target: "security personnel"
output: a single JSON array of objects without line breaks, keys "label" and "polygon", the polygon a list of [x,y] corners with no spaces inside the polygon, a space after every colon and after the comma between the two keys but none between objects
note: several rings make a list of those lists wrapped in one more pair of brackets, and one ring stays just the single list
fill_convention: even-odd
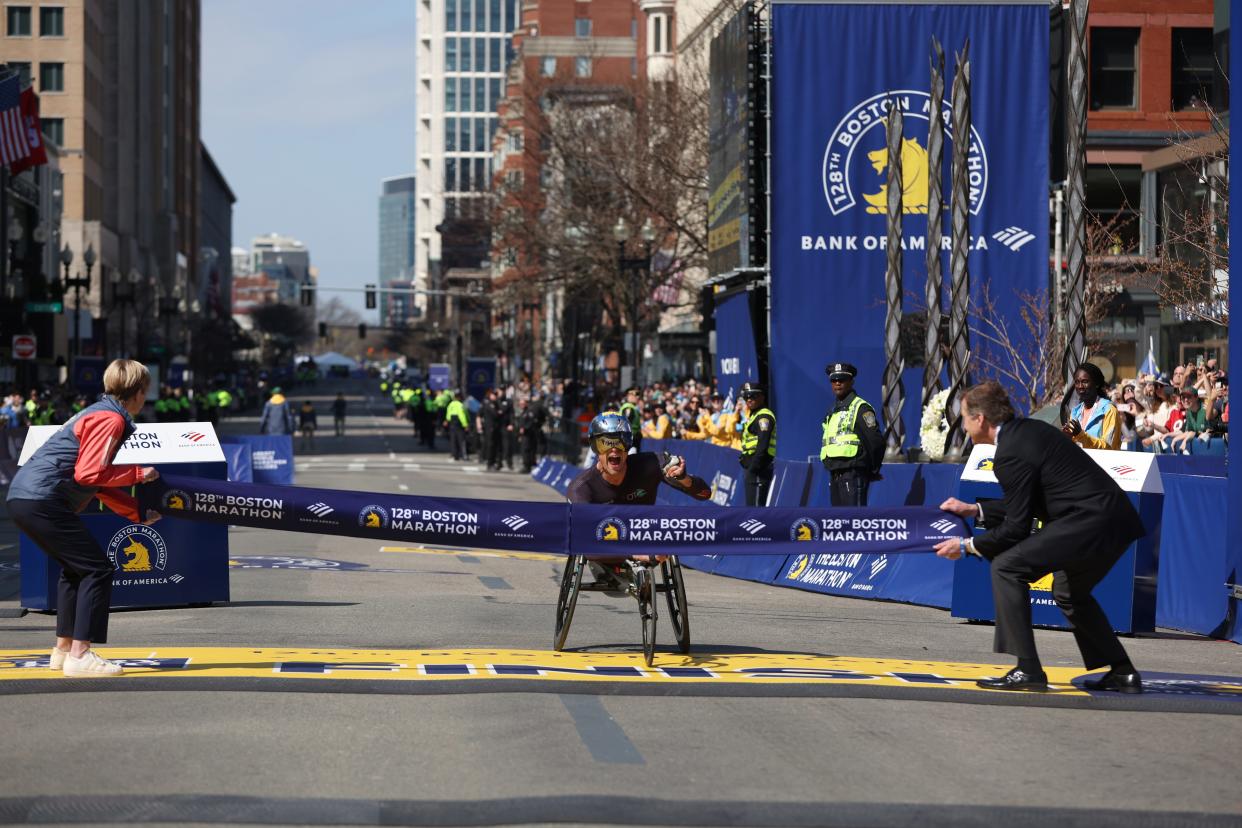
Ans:
[{"label": "security personnel", "polygon": [[630,423],[633,439],[633,447],[636,452],[641,451],[642,434],[641,389],[636,386],[632,386],[625,392],[625,401],[621,404],[619,411]]},{"label": "security personnel", "polygon": [[830,497],[832,506],[866,506],[869,482],[878,478],[884,455],[885,441],[879,429],[875,410],[852,390],[858,369],[849,363],[835,362],[827,364],[826,369],[836,400],[823,421],[821,460],[831,474]]},{"label": "security personnel", "polygon": [[776,421],[774,413],[767,407],[766,390],[753,383],[747,382],[742,385],[739,395],[746,407],[747,417],[743,425],[740,463],[745,470],[744,479],[745,502],[747,506],[766,506],[773,475],[776,452]]},{"label": "security personnel", "polygon": [[468,423],[466,409],[463,403],[450,394],[445,413],[445,420],[449,435],[453,461],[459,461],[467,459],[466,434]]}]

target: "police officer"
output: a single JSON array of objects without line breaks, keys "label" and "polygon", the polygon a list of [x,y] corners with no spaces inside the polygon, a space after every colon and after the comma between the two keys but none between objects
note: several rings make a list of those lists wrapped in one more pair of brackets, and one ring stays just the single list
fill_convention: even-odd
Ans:
[{"label": "police officer", "polygon": [[500,412],[497,404],[498,390],[493,388],[488,389],[480,408],[478,425],[481,437],[481,457],[485,462],[487,471],[500,471],[500,452],[502,436],[502,429],[499,419]]},{"label": "police officer", "polygon": [[641,400],[641,389],[635,385],[626,390],[624,402],[620,406],[619,411],[627,420],[630,424],[633,437],[633,447],[636,452],[641,451],[642,436],[641,431],[642,423]]},{"label": "police officer", "polygon": [[743,426],[740,462],[745,471],[744,478],[745,501],[747,506],[766,506],[773,473],[774,460],[776,455],[776,415],[767,407],[766,390],[751,382],[742,384],[739,395],[746,407],[747,415]]},{"label": "police officer", "polygon": [[452,459],[456,461],[468,460],[468,452],[466,442],[466,436],[468,425],[467,413],[464,404],[450,393],[449,400],[445,410],[445,422],[449,433]]},{"label": "police officer", "polygon": [[831,474],[830,497],[832,506],[865,506],[870,481],[878,478],[886,445],[873,407],[856,394],[853,388],[858,369],[849,363],[835,362],[827,364],[826,369],[836,400],[824,419],[820,459]]}]

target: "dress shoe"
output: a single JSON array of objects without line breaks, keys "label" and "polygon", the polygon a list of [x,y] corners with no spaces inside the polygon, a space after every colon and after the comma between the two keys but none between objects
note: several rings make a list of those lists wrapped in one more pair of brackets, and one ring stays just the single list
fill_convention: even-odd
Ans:
[{"label": "dress shoe", "polygon": [[1083,685],[1086,689],[1096,691],[1112,691],[1129,694],[1135,694],[1143,692],[1141,677],[1138,672],[1128,673],[1121,673],[1110,670],[1098,679],[1089,679],[1084,681]]},{"label": "dress shoe", "polygon": [[985,689],[1004,690],[1018,690],[1041,691],[1048,690],[1047,677],[1044,672],[1030,673],[1014,668],[1003,677],[981,679],[976,682],[977,686]]}]

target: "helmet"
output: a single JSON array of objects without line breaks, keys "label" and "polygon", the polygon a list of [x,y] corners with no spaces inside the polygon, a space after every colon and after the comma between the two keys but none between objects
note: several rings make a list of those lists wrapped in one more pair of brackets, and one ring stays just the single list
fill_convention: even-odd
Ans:
[{"label": "helmet", "polygon": [[766,390],[757,384],[748,381],[742,384],[739,391],[739,396],[743,399],[747,399],[761,395],[766,396]]},{"label": "helmet", "polygon": [[598,437],[616,437],[621,439],[627,450],[633,445],[633,436],[630,424],[625,416],[615,411],[605,411],[594,417],[588,426],[588,442],[594,449],[594,443]]}]

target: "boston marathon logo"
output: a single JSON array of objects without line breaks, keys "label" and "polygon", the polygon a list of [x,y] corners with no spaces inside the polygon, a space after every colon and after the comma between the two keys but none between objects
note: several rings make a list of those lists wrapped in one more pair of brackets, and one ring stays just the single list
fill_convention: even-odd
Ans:
[{"label": "boston marathon logo", "polygon": [[390,524],[390,517],[388,511],[380,505],[373,504],[365,507],[359,512],[358,521],[358,526],[369,529],[386,529]]},{"label": "boston marathon logo", "polygon": [[149,526],[131,524],[115,533],[107,545],[107,556],[122,577],[114,582],[119,585],[167,584],[168,579],[158,575],[144,576],[145,573],[162,572],[166,567],[168,554],[166,542],[156,530]]},{"label": "boston marathon logo", "polygon": [[606,518],[597,525],[595,532],[595,536],[597,540],[611,542],[622,541],[626,539],[627,535],[627,528],[624,522],[615,518]]},{"label": "boston marathon logo", "polygon": [[799,518],[791,525],[790,532],[790,539],[796,541],[817,541],[820,537],[820,533],[819,528],[815,521],[808,518]]},{"label": "boston marathon logo", "polygon": [[[285,508],[283,499],[266,497],[233,495],[206,492],[196,494],[192,502],[194,512],[216,514],[232,517],[278,521],[283,520]],[[185,503],[191,504],[187,496]]]},{"label": "boston marathon logo", "polygon": [[165,509],[176,511],[183,511],[187,509],[190,503],[190,496],[184,491],[177,489],[169,489],[164,494],[161,501]]},{"label": "boston marathon logo", "polygon": [[[885,215],[887,202],[885,129],[889,110],[895,104],[906,120],[929,122],[930,94],[917,90],[895,90],[874,95],[853,107],[834,128],[825,150],[823,164],[823,189],[829,208],[835,216],[857,206],[852,170],[865,162],[870,166],[877,192],[861,193],[868,213]],[[907,213],[926,213],[928,200],[928,154],[917,138],[902,137],[903,209]],[[988,184],[988,162],[986,150],[977,129],[972,127],[968,159],[970,212],[977,215],[986,197]],[[946,100],[942,110],[946,139],[952,141],[952,107]],[[879,146],[860,155],[859,150],[864,146]],[[878,128],[878,140],[865,140]]]}]

